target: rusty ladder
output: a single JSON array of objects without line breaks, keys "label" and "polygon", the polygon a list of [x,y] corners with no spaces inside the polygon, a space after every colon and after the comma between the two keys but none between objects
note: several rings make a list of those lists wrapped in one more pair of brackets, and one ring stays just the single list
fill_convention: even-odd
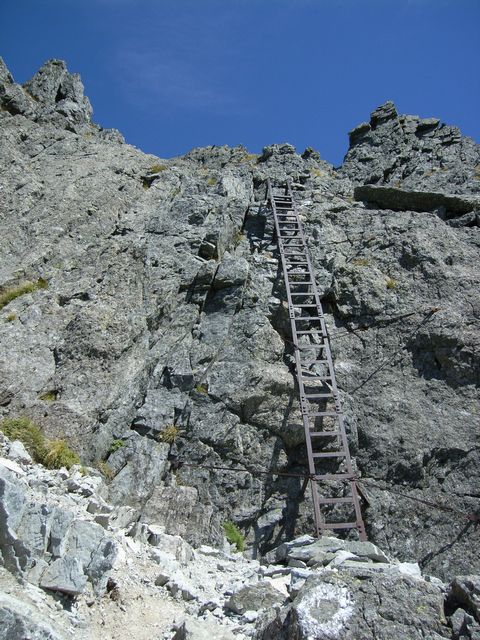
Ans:
[{"label": "rusty ladder", "polygon": [[300,404],[305,435],[314,512],[316,535],[320,536],[331,530],[357,530],[360,540],[367,540],[361,510],[359,496],[345,428],[345,422],[336,381],[327,328],[301,221],[296,210],[290,180],[282,187],[274,187],[268,178],[267,183],[267,202],[273,213],[275,233],[281,260],[290,317]]}]

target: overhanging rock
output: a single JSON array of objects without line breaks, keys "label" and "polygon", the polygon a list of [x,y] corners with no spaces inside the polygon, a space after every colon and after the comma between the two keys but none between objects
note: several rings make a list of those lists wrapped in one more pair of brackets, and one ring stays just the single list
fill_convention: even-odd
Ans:
[{"label": "overhanging rock", "polygon": [[405,190],[400,188],[369,185],[365,185],[354,188],[354,200],[367,202],[384,209],[390,209],[396,211],[404,211],[409,210],[421,212],[436,210],[443,207],[447,218],[454,217],[468,213],[480,208],[480,201],[472,198],[438,192]]}]

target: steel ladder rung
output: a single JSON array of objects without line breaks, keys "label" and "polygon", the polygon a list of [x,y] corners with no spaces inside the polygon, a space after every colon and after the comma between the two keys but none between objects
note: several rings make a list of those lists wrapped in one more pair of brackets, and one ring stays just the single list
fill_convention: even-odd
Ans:
[{"label": "steel ladder rung", "polygon": [[330,458],[339,458],[346,457],[346,455],[345,451],[339,451],[337,452],[324,452],[314,453],[312,454],[313,458],[317,459]]},{"label": "steel ladder rung", "polygon": [[342,433],[338,430],[334,430],[336,431],[314,431],[309,434],[311,438],[314,437],[336,437],[340,435]]},{"label": "steel ladder rung", "polygon": [[354,498],[352,497],[341,497],[337,498],[318,498],[318,502],[321,504],[337,504],[337,503],[341,504],[354,503]]},{"label": "steel ladder rung", "polygon": [[301,256],[303,259],[305,256],[305,252],[303,251],[286,251],[284,250],[289,248],[287,247],[285,247],[279,252],[286,256]]},{"label": "steel ladder rung", "polygon": [[[309,366],[317,364],[327,364],[330,362],[326,359],[318,360],[319,359],[308,362],[309,363],[300,361],[300,365],[303,366]],[[309,371],[305,369],[305,371],[306,371],[308,372]]]},{"label": "steel ladder rung", "polygon": [[314,330],[297,330],[296,334],[297,333],[299,335],[316,335],[316,334],[325,336],[326,338],[326,334],[323,333],[322,329],[318,329]]},{"label": "steel ladder rung", "polygon": [[359,525],[355,522],[341,522],[337,523],[324,523],[320,524],[320,529],[324,529],[331,530],[340,529],[359,528]]},{"label": "steel ladder rung", "polygon": [[[322,335],[323,341],[319,343],[310,342],[306,343],[301,343],[295,347],[301,352],[310,352],[314,348],[319,348],[325,351],[327,347],[327,343],[326,336]],[[301,333],[298,329],[296,333]],[[320,357],[319,353],[316,357]]]},{"label": "steel ladder rung", "polygon": [[308,394],[308,393],[304,395],[307,399],[310,398],[326,398],[335,397],[333,393],[329,393],[313,394]]},{"label": "steel ladder rung", "polygon": [[322,412],[317,412],[307,413],[301,414],[307,417],[321,417],[336,416],[334,417],[341,415],[341,412],[333,411],[326,411]]},{"label": "steel ladder rung", "polygon": [[343,481],[347,480],[349,481],[353,481],[352,475],[347,473],[341,473],[335,474],[329,473],[331,474],[314,474],[312,479],[315,481],[321,481],[325,480],[330,481]]}]

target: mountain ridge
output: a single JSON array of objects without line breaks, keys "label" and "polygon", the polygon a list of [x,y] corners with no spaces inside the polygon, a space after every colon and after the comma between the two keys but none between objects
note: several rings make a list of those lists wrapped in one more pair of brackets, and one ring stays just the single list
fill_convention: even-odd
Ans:
[{"label": "mountain ridge", "polygon": [[[290,144],[267,145],[261,155],[251,155],[242,147],[205,147],[177,158],[160,159],[125,144],[120,134],[91,123],[92,110],[78,75],[70,75],[63,62],[50,60],[23,88],[15,84],[4,64],[0,64],[2,202],[0,287],[5,291],[42,277],[48,287],[16,297],[1,310],[1,417],[25,416],[39,424],[50,438],[66,438],[87,465],[104,464],[110,470],[104,498],[116,508],[128,508],[131,521],[161,527],[166,535],[179,535],[191,546],[223,545],[223,522],[233,520],[245,533],[251,555],[260,557],[290,539],[312,530],[311,504],[298,479],[260,475],[266,471],[306,472],[300,409],[294,388],[288,314],[272,238],[273,224],[264,210],[265,179],[292,180],[329,326],[350,441],[366,503],[365,518],[370,539],[399,560],[419,562],[421,569],[446,581],[478,571],[478,527],[421,503],[422,499],[469,514],[478,513],[478,413],[475,409],[478,383],[478,217],[480,146],[437,120],[398,115],[392,102],[384,104],[350,134],[351,147],[338,171],[309,149],[299,156]],[[468,212],[448,209],[452,197],[473,204]],[[443,200],[421,200],[421,194],[443,194]],[[236,471],[208,471],[207,466],[225,466]]]}]

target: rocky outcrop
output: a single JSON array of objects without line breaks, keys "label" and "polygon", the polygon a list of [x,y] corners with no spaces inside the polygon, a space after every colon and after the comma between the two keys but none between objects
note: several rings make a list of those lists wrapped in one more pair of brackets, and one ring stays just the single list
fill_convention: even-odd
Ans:
[{"label": "rocky outcrop", "polygon": [[[351,563],[383,564],[378,558],[397,558],[445,580],[478,572],[478,414],[476,407],[478,376],[478,228],[457,208],[478,200],[479,145],[439,122],[398,115],[393,105],[384,105],[351,135],[351,148],[341,169],[335,170],[310,148],[300,156],[291,145],[271,145],[258,157],[241,148],[209,147],[169,160],[148,156],[91,122],[91,111],[80,82],[59,61],[51,61],[24,87],[16,85],[4,65],[0,69],[0,161],[3,168],[0,285],[7,301],[0,311],[0,416],[29,416],[52,438],[66,438],[87,466],[97,464],[101,493],[78,474],[66,477],[68,493],[82,498],[91,491],[90,515],[79,519],[91,526],[92,541],[106,527],[129,527],[142,543],[180,535],[191,546],[223,545],[223,522],[232,520],[245,532],[250,554],[258,557],[312,528],[311,503],[298,475],[306,472],[303,427],[293,379],[293,355],[287,310],[269,214],[263,208],[266,176],[278,181],[292,178],[326,312],[354,461],[359,475],[372,557],[343,547],[288,559],[298,574],[288,597],[293,601],[302,588],[301,570],[322,570],[343,551],[343,573]],[[29,530],[41,532],[24,539],[14,520],[17,510],[8,506],[34,490],[19,479],[5,483],[4,556],[8,571],[30,576],[32,557],[40,560],[34,582],[79,598],[109,571],[89,575],[81,552],[85,524],[65,525],[77,532],[65,546],[59,533],[57,555],[45,556],[46,533],[54,525],[43,497],[29,516]],[[360,594],[347,575],[339,585],[367,611],[380,589],[399,590],[399,603],[415,576],[377,572],[369,565],[368,594]],[[287,637],[297,637],[301,616],[287,605],[279,619]],[[160,587],[197,601],[196,585],[169,579]],[[420,588],[429,612],[440,597],[430,582]],[[419,627],[442,637],[438,620],[430,615]],[[471,605],[462,599],[452,615],[473,617]],[[26,465],[25,452],[15,444],[11,459]],[[398,610],[392,617],[406,635],[411,631]],[[456,633],[471,622],[465,617],[455,622]],[[380,618],[365,633],[375,638]],[[268,619],[258,633],[270,633]],[[280,470],[297,476],[275,475]]]},{"label": "rocky outcrop", "polygon": [[[16,464],[6,462],[0,457],[0,544],[3,566],[12,573],[48,590],[72,596],[84,593],[88,582],[97,594],[105,591],[109,572],[116,556],[116,544],[105,532],[102,526],[92,521],[75,518],[70,510],[58,506],[55,500],[46,500],[45,495],[53,490],[60,491],[66,475],[45,473],[43,477],[36,472],[28,475]],[[87,480],[84,486],[90,486]]]},{"label": "rocky outcrop", "polygon": [[[364,185],[355,188],[354,193],[355,200],[369,202],[375,207],[397,211],[437,211],[442,219],[460,217],[465,225],[476,226],[477,219],[480,211],[480,199],[475,199],[471,197],[464,197],[435,192],[406,190],[397,188],[372,185]],[[459,220],[455,220],[455,226],[460,226]],[[470,213],[474,215],[464,215]]]},{"label": "rocky outcrop", "polygon": [[92,108],[88,99],[84,94],[84,88],[79,75],[69,73],[64,62],[60,60],[48,60],[33,78],[22,87],[14,83],[13,78],[0,58],[0,103],[3,109],[13,115],[22,115],[41,123],[47,123],[74,131],[81,130],[82,125],[87,125],[91,123]]},{"label": "rocky outcrop", "polygon": [[480,162],[478,145],[472,140],[463,136],[458,128],[441,123],[437,118],[421,118],[417,116],[399,115],[393,103],[388,102],[372,112],[369,123],[362,123],[350,132],[350,147],[340,171],[341,175],[347,176],[357,184],[387,185],[416,190],[421,184],[421,190],[454,194],[480,194],[480,183],[478,179]]}]

